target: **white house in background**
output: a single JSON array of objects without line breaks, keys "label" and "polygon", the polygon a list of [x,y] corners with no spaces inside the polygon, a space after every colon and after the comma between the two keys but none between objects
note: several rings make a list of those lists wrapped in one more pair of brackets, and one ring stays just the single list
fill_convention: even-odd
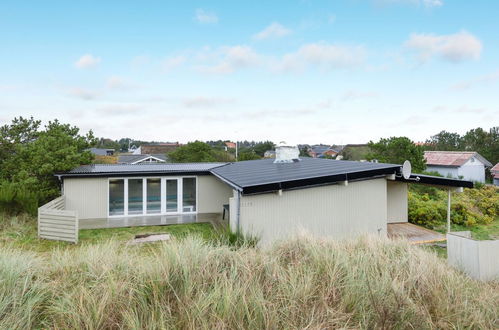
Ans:
[{"label": "white house in background", "polygon": [[437,172],[445,177],[456,178],[461,178],[465,180],[480,182],[485,183],[485,169],[492,167],[492,164],[482,156],[476,152],[450,151],[426,151],[424,155],[427,167],[427,171],[432,172]]}]

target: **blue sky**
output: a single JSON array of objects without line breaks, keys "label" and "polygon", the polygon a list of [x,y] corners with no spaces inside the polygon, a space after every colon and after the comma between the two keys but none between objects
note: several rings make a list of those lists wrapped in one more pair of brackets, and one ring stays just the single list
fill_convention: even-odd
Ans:
[{"label": "blue sky", "polygon": [[176,141],[219,139],[267,139],[292,143],[360,143],[385,137],[405,135],[418,142],[444,129],[461,133],[479,126],[486,128],[499,124],[499,24],[497,20],[499,1],[432,0],[226,1],[4,1],[0,5],[0,124],[8,123],[15,116],[33,116],[45,121],[57,118],[105,137]]}]

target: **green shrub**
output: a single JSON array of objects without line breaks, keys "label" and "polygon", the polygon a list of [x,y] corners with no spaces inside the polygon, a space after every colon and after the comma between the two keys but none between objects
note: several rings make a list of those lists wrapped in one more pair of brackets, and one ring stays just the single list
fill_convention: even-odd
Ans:
[{"label": "green shrub", "polygon": [[[456,224],[468,226],[472,226],[476,224],[488,224],[499,218],[499,189],[493,187],[483,186],[480,188],[468,189],[464,189],[463,193],[453,193],[451,205],[451,221]],[[408,197],[408,214],[410,222],[432,228],[444,223],[447,216],[447,192],[437,188],[420,185],[411,185]]]}]

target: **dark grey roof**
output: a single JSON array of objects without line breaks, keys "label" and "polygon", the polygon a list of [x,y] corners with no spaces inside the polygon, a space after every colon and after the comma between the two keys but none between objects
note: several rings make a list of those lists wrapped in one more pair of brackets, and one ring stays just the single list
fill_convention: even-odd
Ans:
[{"label": "dark grey roof", "polygon": [[84,165],[65,173],[58,174],[59,176],[64,177],[91,176],[107,176],[126,175],[149,174],[185,173],[209,173],[210,170],[227,163],[145,163],[143,164],[100,164]]},{"label": "dark grey roof", "polygon": [[294,188],[302,186],[324,184],[348,180],[352,180],[382,175],[399,173],[401,165],[377,163],[307,158],[305,157],[298,162],[273,164],[274,159],[267,159],[232,163],[212,169],[212,173],[235,188],[246,193],[251,193]]}]

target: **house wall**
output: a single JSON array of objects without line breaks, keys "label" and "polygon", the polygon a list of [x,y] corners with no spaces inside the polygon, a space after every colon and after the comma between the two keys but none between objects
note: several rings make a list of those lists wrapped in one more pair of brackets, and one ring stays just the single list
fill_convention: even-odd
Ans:
[{"label": "house wall", "polygon": [[[240,203],[240,228],[243,233],[259,236],[262,244],[269,243],[302,232],[307,232],[315,236],[339,239],[352,237],[365,233],[378,233],[384,236],[387,231],[387,186],[385,178],[354,182],[350,182],[347,186],[339,185],[332,185],[288,191],[283,191],[281,196],[277,193],[242,196]],[[231,228],[235,228],[236,217],[231,208]],[[235,207],[236,198],[231,199]]]},{"label": "house wall", "polygon": [[[66,197],[66,210],[73,210],[77,211],[80,219],[108,218],[108,178],[66,178],[64,181],[64,194]],[[198,213],[221,213],[223,209],[223,204],[229,204],[229,199],[232,195],[232,189],[224,183],[211,175],[203,175],[197,176],[198,184],[198,202],[197,200]]]},{"label": "house wall", "polygon": [[198,213],[222,213],[224,204],[229,204],[229,199],[232,195],[232,188],[217,178],[211,175],[205,175],[203,176],[198,176]]},{"label": "house wall", "polygon": [[455,167],[435,166],[427,165],[426,171],[429,172],[437,172],[443,176],[446,177],[454,178],[458,178],[458,169],[459,168]]},{"label": "house wall", "polygon": [[387,223],[393,223],[408,222],[408,184],[403,182],[387,181]]},{"label": "house wall", "polygon": [[482,182],[485,183],[485,165],[474,157],[469,160],[465,164],[458,168],[458,176],[462,176],[466,180]]},{"label": "house wall", "polygon": [[66,198],[66,204],[65,209],[70,210],[77,211],[80,219],[99,218],[107,218],[108,210],[107,211],[108,187],[108,178],[66,178],[64,181],[64,195]]}]

